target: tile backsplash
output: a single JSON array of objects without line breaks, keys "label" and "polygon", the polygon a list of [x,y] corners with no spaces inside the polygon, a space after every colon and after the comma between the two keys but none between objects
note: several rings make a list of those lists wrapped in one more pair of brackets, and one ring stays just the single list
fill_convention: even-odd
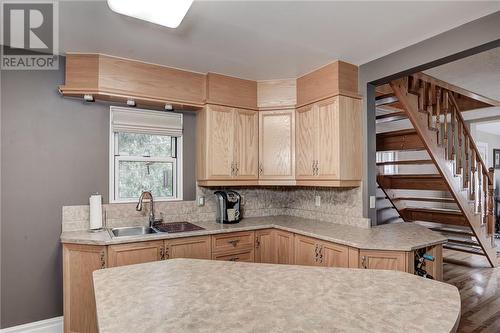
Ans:
[{"label": "tile backsplash", "polygon": [[[249,217],[287,215],[309,218],[362,227],[370,227],[370,220],[362,217],[362,205],[361,188],[350,189],[279,187],[254,188],[253,187],[233,189],[242,195],[243,199],[242,211],[243,217]],[[211,188],[197,187],[197,196],[205,196],[205,205],[199,208],[196,201],[162,202],[155,202],[155,215],[162,216],[165,221],[187,221],[192,222],[214,220],[216,204],[213,192],[217,189]],[[136,203],[122,203],[118,204],[103,204],[106,227],[133,226],[147,224],[147,204],[145,210],[139,212],[135,211]],[[68,231],[84,230],[89,228],[89,205],[80,206],[64,206],[62,213],[62,231]],[[321,198],[321,203],[319,207],[315,205],[315,198],[318,194]]]}]

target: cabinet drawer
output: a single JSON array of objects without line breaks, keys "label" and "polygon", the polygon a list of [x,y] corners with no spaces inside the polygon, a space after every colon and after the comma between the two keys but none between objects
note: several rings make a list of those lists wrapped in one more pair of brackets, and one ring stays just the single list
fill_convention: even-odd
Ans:
[{"label": "cabinet drawer", "polygon": [[229,252],[218,254],[213,254],[212,257],[213,260],[231,261],[246,262],[254,262],[254,248],[242,251]]},{"label": "cabinet drawer", "polygon": [[212,252],[218,252],[231,251],[246,248],[254,248],[254,232],[252,231],[250,232],[239,232],[216,235],[212,236]]}]

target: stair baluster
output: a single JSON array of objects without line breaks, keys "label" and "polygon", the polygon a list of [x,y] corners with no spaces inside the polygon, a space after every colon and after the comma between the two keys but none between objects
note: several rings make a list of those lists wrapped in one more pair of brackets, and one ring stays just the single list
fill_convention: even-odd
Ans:
[{"label": "stair baluster", "polygon": [[[494,186],[493,182],[489,182],[488,189],[488,208],[487,213],[488,233],[492,238],[492,246],[494,246],[494,237],[495,231],[494,220],[493,209],[494,205],[493,201],[494,195]],[[494,170],[493,168],[489,168],[489,177],[490,179],[494,179]]]},{"label": "stair baluster", "polygon": [[448,158],[448,153],[449,149],[448,144],[448,110],[449,112],[448,91],[444,89],[443,96],[443,103],[444,123],[444,130],[443,145],[445,149],[445,158]]},{"label": "stair baluster", "polygon": [[436,90],[436,127],[438,131],[437,134],[437,141],[438,145],[441,145],[442,144],[441,133],[441,126],[440,122],[441,110],[441,89],[438,87]]}]

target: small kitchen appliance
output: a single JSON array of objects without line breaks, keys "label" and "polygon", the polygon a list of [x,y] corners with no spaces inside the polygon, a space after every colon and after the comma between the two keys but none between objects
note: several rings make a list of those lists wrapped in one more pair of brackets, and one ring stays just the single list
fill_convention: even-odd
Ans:
[{"label": "small kitchen appliance", "polygon": [[213,192],[216,196],[217,207],[216,222],[221,223],[237,223],[240,221],[241,213],[241,196],[237,192],[230,190]]}]

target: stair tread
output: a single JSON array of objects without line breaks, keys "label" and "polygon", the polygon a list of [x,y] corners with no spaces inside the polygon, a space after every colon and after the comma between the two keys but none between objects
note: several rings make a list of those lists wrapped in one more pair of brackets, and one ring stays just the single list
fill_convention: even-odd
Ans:
[{"label": "stair tread", "polygon": [[416,201],[435,202],[455,203],[455,200],[452,198],[448,198],[430,197],[395,197],[391,199],[394,201]]},{"label": "stair tread", "polygon": [[474,233],[469,229],[471,228],[465,229],[460,228],[442,227],[433,227],[427,226],[430,230],[442,233],[449,234],[457,234],[467,236],[474,236]]},{"label": "stair tread", "polygon": [[383,174],[378,176],[382,177],[399,178],[441,178],[443,177],[439,174]]},{"label": "stair tread", "polygon": [[446,244],[442,246],[444,247],[442,248],[453,250],[469,253],[473,254],[482,255],[484,256],[485,255],[481,248],[474,248],[461,245],[450,244]]},{"label": "stair tread", "polygon": [[416,130],[413,128],[409,129],[406,129],[394,131],[385,132],[377,133],[377,136],[395,136],[410,135],[417,134]]},{"label": "stair tread", "polygon": [[402,210],[424,211],[431,212],[438,212],[454,214],[458,215],[462,215],[462,213],[460,210],[454,209],[443,208],[423,207],[416,207],[408,206],[410,207],[406,207]]},{"label": "stair tread", "polygon": [[429,159],[422,159],[418,160],[406,160],[392,161],[376,162],[377,166],[390,165],[404,165],[423,164],[431,164],[435,163],[431,160]]},{"label": "stair tread", "polygon": [[463,239],[448,237],[448,242],[452,243],[462,245],[468,245],[480,247],[480,244],[476,241],[472,239]]}]

